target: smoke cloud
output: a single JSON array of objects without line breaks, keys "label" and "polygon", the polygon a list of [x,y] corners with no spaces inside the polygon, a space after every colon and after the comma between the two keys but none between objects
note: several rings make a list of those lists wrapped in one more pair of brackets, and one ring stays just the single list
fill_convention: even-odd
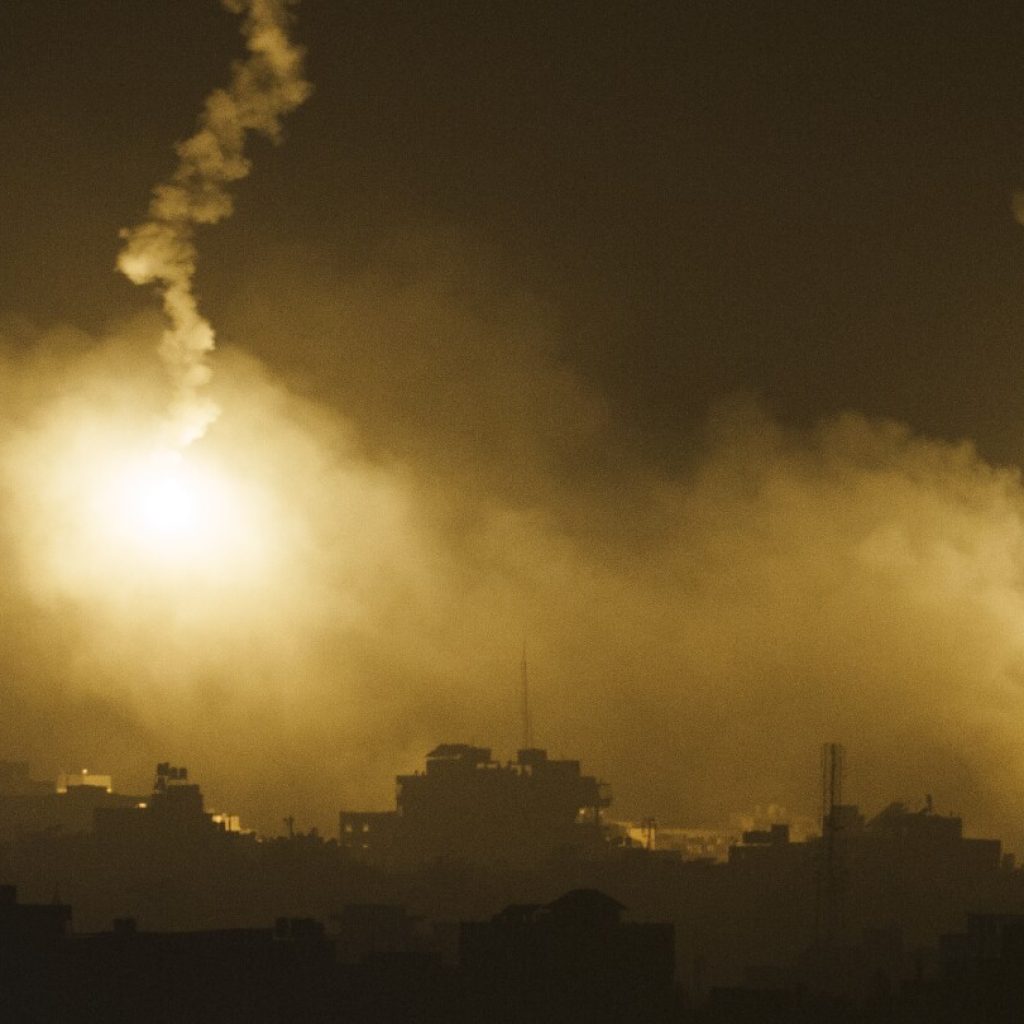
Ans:
[{"label": "smoke cloud", "polygon": [[[167,758],[191,765],[213,804],[271,832],[287,814],[330,831],[339,807],[388,808],[394,773],[414,770],[438,741],[478,742],[508,756],[518,742],[518,659],[527,635],[536,739],[556,755],[573,756],[614,784],[614,814],[690,824],[724,823],[731,814],[771,805],[814,816],[820,742],[839,739],[849,750],[848,798],[871,812],[898,796],[965,813],[968,830],[1023,843],[1015,809],[1024,772],[1024,490],[1018,472],[989,465],[969,446],[918,436],[907,426],[850,413],[795,430],[745,399],[722,405],[682,472],[661,469],[622,447],[621,470],[608,457],[611,428],[602,396],[564,365],[542,314],[437,260],[419,267],[279,284],[290,296],[277,325],[246,292],[225,322],[266,354],[266,363],[226,345],[210,392],[226,413],[202,449],[231,468],[264,532],[266,556],[262,575],[210,574],[190,582],[188,602],[147,575],[119,572],[76,541],[78,481],[58,469],[145,424],[162,382],[140,353],[159,328],[151,321],[127,325],[98,342],[73,331],[45,333],[0,368],[0,486],[4,491],[1,671],[5,704],[0,743],[45,771],[84,765],[144,787],[148,765]],[[270,362],[285,324],[292,342],[287,366]],[[433,357],[441,338],[457,372],[442,373]],[[571,468],[590,463],[604,466],[599,480]],[[303,352],[324,370],[306,378]]]},{"label": "smoke cloud", "polygon": [[224,0],[224,7],[244,16],[242,31],[250,56],[234,65],[230,85],[208,95],[196,133],[176,146],[179,163],[170,180],[155,186],[146,221],[121,233],[125,243],[116,265],[134,284],[157,284],[170,327],[164,332],[159,350],[170,371],[175,392],[170,412],[170,441],[183,447],[201,436],[217,415],[216,404],[203,392],[210,379],[208,356],[215,344],[214,330],[199,310],[192,286],[196,267],[195,226],[218,223],[234,211],[229,185],[248,176],[252,166],[245,154],[246,137],[254,131],[276,142],[280,139],[282,117],[301,105],[312,90],[302,76],[303,51],[288,39],[289,8],[297,0]]},{"label": "smoke cloud", "polygon": [[[342,102],[312,132],[285,199],[295,222],[258,218],[259,260],[220,260],[200,312],[194,291],[199,228],[231,214],[233,185],[248,175],[250,134],[279,139],[282,119],[309,96],[301,51],[288,37],[288,0],[232,0],[249,49],[225,88],[214,91],[142,223],[125,231],[119,270],[161,294],[163,314],[101,330],[0,328],[0,756],[31,759],[39,777],[86,766],[144,792],[154,762],[187,763],[214,805],[274,833],[285,814],[332,831],[338,809],[390,807],[395,773],[415,770],[438,742],[476,742],[508,756],[519,740],[519,655],[527,637],[535,739],[557,756],[575,757],[614,785],[613,815],[697,826],[770,805],[814,817],[820,743],[840,740],[848,749],[847,797],[871,812],[897,796],[965,813],[968,830],[1024,845],[1018,805],[1024,774],[1024,487],[1016,470],[990,464],[972,448],[852,411],[796,428],[745,397],[724,401],[696,437],[670,403],[746,380],[766,381],[798,415],[885,391],[875,406],[987,429],[979,401],[1012,367],[1015,281],[1010,243],[977,221],[978,160],[941,161],[945,197],[961,196],[960,251],[995,253],[973,278],[914,256],[937,251],[932,203],[909,203],[895,273],[881,273],[872,238],[887,239],[892,197],[928,195],[938,179],[913,144],[894,151],[873,110],[852,95],[843,136],[866,163],[838,234],[822,233],[819,199],[835,194],[836,169],[800,131],[787,159],[773,126],[804,115],[788,101],[801,90],[694,89],[691,75],[723,67],[717,30],[697,45],[677,81],[634,68],[634,45],[559,63],[563,31],[528,33],[539,59],[466,101],[465,81],[519,35],[448,18],[426,34],[415,17],[377,46],[375,18],[357,19],[362,60],[344,61],[324,47],[324,86]],[[8,126],[27,151],[6,179],[18,267],[4,301],[43,319],[78,305],[94,325],[112,313],[92,274],[70,267],[68,253],[92,252],[124,174],[110,175],[90,127],[133,77],[91,75],[98,28],[82,47],[58,48],[49,18],[13,19],[35,25],[12,68]],[[183,446],[226,412],[186,461],[214,463],[232,483],[247,559],[157,572],[133,560],[113,529],[98,546],[86,526],[104,453],[134,451],[166,404],[167,373],[149,354],[160,343],[175,389],[168,439]],[[907,92],[906,137],[936,144],[921,98],[946,111],[949,85],[942,74]],[[508,246],[504,274],[464,237],[434,238],[437,217]],[[700,100],[693,134],[661,130],[671,97]],[[364,153],[333,168],[319,150],[357,124]],[[985,367],[964,352],[965,319],[989,309],[970,336],[987,340]],[[969,374],[973,404],[942,384],[944,365]],[[622,68],[625,86],[594,105],[609,66]],[[467,47],[453,67],[431,74],[451,38]],[[777,202],[760,202],[766,180],[794,231],[776,231]],[[28,64],[52,51],[50,89]],[[302,249],[328,207],[320,253]],[[217,375],[210,379],[211,321],[218,323]],[[381,134],[377,109],[384,92],[394,118]],[[143,151],[117,134],[129,169]],[[515,288],[533,279],[553,308]],[[807,251],[822,251],[818,277],[807,279]],[[780,161],[737,160],[736,145]],[[987,176],[1001,182],[1012,155]],[[755,118],[747,100],[769,97]],[[672,344],[677,324],[694,333]]]}]

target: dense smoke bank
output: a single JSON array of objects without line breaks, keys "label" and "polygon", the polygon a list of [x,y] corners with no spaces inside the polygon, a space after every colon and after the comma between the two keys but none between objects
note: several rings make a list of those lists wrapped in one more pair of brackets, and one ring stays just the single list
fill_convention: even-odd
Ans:
[{"label": "dense smoke bank", "polygon": [[[227,348],[211,394],[226,413],[201,447],[232,476],[258,540],[258,555],[237,572],[205,571],[181,578],[137,571],[112,548],[101,558],[80,532],[90,457],[151,426],[163,382],[143,356],[157,324],[131,323],[98,343],[70,330],[20,340],[0,366],[0,484],[4,492],[2,613],[3,749],[49,770],[86,764],[142,786],[150,763],[170,757],[191,765],[214,801],[275,832],[286,813],[329,830],[339,806],[389,806],[393,773],[416,767],[425,751],[442,740],[478,742],[508,754],[518,742],[518,658],[523,635],[529,636],[536,739],[557,754],[576,756],[614,784],[618,814],[690,823],[723,821],[730,812],[770,803],[813,814],[819,742],[839,738],[850,751],[847,795],[870,808],[895,796],[934,794],[939,809],[963,811],[974,831],[990,830],[1020,844],[1013,808],[1024,771],[1020,750],[1024,653],[1024,491],[1017,473],[985,464],[970,447],[921,438],[901,425],[846,414],[801,432],[780,426],[753,403],[728,404],[709,422],[703,450],[687,474],[607,479],[600,495],[558,470],[565,432],[538,430],[537,417],[557,425],[566,408],[588,411],[571,443],[579,454],[606,443],[600,401],[531,337],[510,340],[517,364],[534,379],[532,420],[493,420],[505,384],[499,374],[449,382],[458,420],[421,413],[421,447],[396,442],[391,456],[379,424],[347,422],[333,393],[306,398],[254,359]],[[397,363],[444,323],[460,322],[468,348],[494,327],[451,301],[400,336],[378,331]],[[515,499],[487,485],[486,439],[503,437],[536,479]],[[367,378],[353,385],[417,410],[416,397]],[[396,290],[389,311],[415,300]],[[475,429],[483,445],[459,443]]]}]

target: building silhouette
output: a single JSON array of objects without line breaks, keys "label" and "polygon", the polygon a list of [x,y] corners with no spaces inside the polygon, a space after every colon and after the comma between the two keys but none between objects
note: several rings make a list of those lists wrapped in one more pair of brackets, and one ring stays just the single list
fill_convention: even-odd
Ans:
[{"label": "building silhouette", "polygon": [[[89,934],[73,933],[69,905],[20,905],[10,887],[0,889],[0,1009],[6,1022],[204,1024],[372,1021],[376,1024],[469,1024],[484,1020],[520,1024],[569,1019],[620,1024],[667,1020],[672,1003],[672,925],[624,923],[620,903],[595,890],[573,890],[544,906],[510,906],[489,921],[461,923],[458,962],[448,965],[436,952],[408,947],[402,908],[356,908],[346,916],[347,939],[343,942],[315,919],[279,917],[273,927],[229,928],[168,932],[144,930],[132,917],[115,920],[111,929]],[[378,943],[382,923],[393,932]]]},{"label": "building silhouette", "polygon": [[510,905],[487,922],[463,922],[460,932],[460,964],[468,986],[467,1003],[478,1011],[480,1020],[519,1022],[557,1020],[615,1021],[660,1019],[671,1009],[674,962],[674,932],[671,924],[624,922],[622,903],[595,889],[576,889],[545,905]]},{"label": "building silhouette", "polygon": [[18,903],[16,887],[0,884],[0,1017],[9,1021],[60,1020],[59,1005],[54,981],[58,975],[70,936],[72,914],[70,906],[58,903],[39,905]]},{"label": "building silhouette", "polygon": [[0,844],[14,842],[27,835],[48,832],[71,834],[85,833],[92,831],[95,810],[134,807],[142,798],[114,792],[111,777],[84,772],[63,776],[57,781],[32,780],[28,762],[0,761]]},{"label": "building silhouette", "polygon": [[461,744],[442,744],[427,754],[425,771],[397,777],[396,811],[388,812],[340,812],[339,825],[340,846],[361,861],[385,865],[455,861],[494,865],[522,866],[537,865],[553,857],[583,854],[601,849],[604,839],[600,812],[611,803],[605,786],[594,777],[582,774],[579,760],[550,760],[545,749],[520,749],[515,760],[503,765],[492,758],[491,749]]},{"label": "building silhouette", "polygon": [[[68,980],[89,988],[90,958],[121,957],[170,987],[174,973],[150,962],[162,948],[167,962],[188,965],[198,949],[222,949],[226,972],[246,948],[257,962],[283,964],[306,949],[309,964],[331,947],[330,980],[309,981],[335,1007],[328,1019],[456,1020],[467,1007],[471,1019],[542,1019],[550,1004],[565,1018],[600,1020],[639,977],[644,990],[665,992],[665,950],[698,1020],[872,1020],[867,1003],[921,1009],[925,1020],[945,1020],[943,1005],[974,1006],[982,989],[999,990],[1004,1003],[1018,999],[1016,935],[1024,934],[1024,874],[1003,856],[999,841],[966,837],[961,818],[894,802],[870,817],[853,804],[831,801],[821,834],[796,842],[785,822],[747,831],[720,860],[657,847],[649,820],[636,842],[605,827],[606,790],[575,761],[549,759],[544,751],[522,750],[510,763],[499,763],[486,748],[448,743],[432,749],[423,771],[399,777],[395,811],[371,814],[341,813],[339,840],[289,826],[286,835],[263,838],[233,830],[205,807],[202,791],[184,768],[159,764],[152,793],[113,807],[104,785],[68,785],[66,794],[40,788],[24,765],[6,771],[8,800],[95,801],[93,829],[34,829],[0,841],[0,882],[16,883],[31,905],[74,905],[79,934],[62,955]],[[305,945],[265,927],[275,919],[324,921],[327,931]],[[825,851],[831,870],[832,928],[819,928]],[[674,926],[672,945],[660,944],[642,921]],[[637,994],[632,1006],[655,1018],[666,1005]],[[179,967],[207,985],[220,975],[212,967]],[[36,965],[50,963],[54,942],[36,947]],[[616,965],[600,962],[610,949],[629,977],[616,979]],[[539,1003],[518,995],[517,977],[526,991],[547,993]],[[225,985],[209,1005],[232,1003]],[[268,967],[260,978],[280,977],[285,967]],[[862,1016],[838,1017],[840,1004]],[[576,991],[571,1011],[562,996]],[[628,905],[637,927],[622,918]]]}]

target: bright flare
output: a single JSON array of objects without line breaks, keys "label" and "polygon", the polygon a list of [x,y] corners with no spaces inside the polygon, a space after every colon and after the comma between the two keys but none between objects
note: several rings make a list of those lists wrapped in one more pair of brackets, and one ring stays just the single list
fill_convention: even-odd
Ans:
[{"label": "bright flare", "polygon": [[202,459],[196,451],[159,450],[104,459],[91,477],[86,527],[105,563],[120,573],[156,571],[163,575],[197,576],[225,582],[248,575],[262,563],[268,538],[258,512],[260,501],[218,467]]},{"label": "bright flare", "polygon": [[215,512],[219,497],[211,481],[191,471],[179,452],[155,453],[148,461],[126,467],[122,475],[113,481],[109,492],[104,496],[109,522],[127,541],[144,552],[160,556],[179,555],[203,540],[204,519]]}]

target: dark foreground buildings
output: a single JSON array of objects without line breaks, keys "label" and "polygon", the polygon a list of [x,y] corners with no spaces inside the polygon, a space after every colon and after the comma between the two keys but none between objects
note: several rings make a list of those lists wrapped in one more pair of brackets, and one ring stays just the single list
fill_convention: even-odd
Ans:
[{"label": "dark foreground buildings", "polygon": [[[95,804],[90,825],[34,828],[24,815],[0,822],[0,881],[17,885],[30,910],[5,911],[4,984],[36,994],[53,989],[77,1006],[105,1006],[104,1016],[53,1019],[117,1019],[126,1005],[147,1008],[134,1020],[1024,1020],[1024,875],[1003,857],[999,841],[965,838],[961,819],[894,803],[872,817],[835,802],[823,820],[822,834],[796,843],[783,822],[733,844],[727,861],[686,860],[678,853],[634,846],[603,820],[609,796],[579,765],[530,749],[503,765],[487,749],[453,743],[434,748],[423,771],[398,777],[398,800],[394,812],[342,815],[337,839],[290,830],[274,840],[234,831],[206,809],[199,787],[181,769],[160,765],[153,793],[119,801],[88,794]],[[26,768],[10,772],[29,801],[57,799],[55,792],[34,792]]]},{"label": "dark foreground buildings", "polygon": [[339,944],[318,921],[280,918],[273,927],[169,933],[141,932],[133,919],[115,921],[112,931],[82,936],[71,932],[71,907],[20,905],[9,887],[0,889],[0,1009],[4,1020],[88,1022],[261,1022],[350,1021],[407,1024],[414,1022],[587,1022],[666,1021],[678,1018],[672,987],[672,925],[625,923],[619,903],[594,890],[576,890],[543,907],[510,907],[487,922],[464,922],[459,929],[459,961],[450,965],[435,953],[380,948],[350,962],[339,956]]}]

